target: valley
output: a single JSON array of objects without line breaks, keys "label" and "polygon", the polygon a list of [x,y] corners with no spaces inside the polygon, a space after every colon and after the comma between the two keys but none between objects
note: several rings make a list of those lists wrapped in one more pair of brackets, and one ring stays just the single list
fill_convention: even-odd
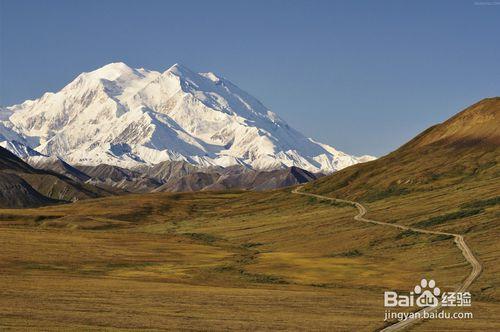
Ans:
[{"label": "valley", "polygon": [[[455,289],[470,272],[470,266],[451,239],[429,234],[408,234],[404,231],[360,222],[353,219],[356,210],[350,206],[292,194],[288,189],[273,192],[257,193],[242,192],[177,194],[164,193],[105,198],[36,209],[2,210],[1,240],[5,248],[0,257],[2,276],[1,324],[5,327],[35,326],[48,328],[99,329],[151,328],[184,329],[217,329],[222,328],[244,330],[301,329],[304,323],[317,329],[368,330],[383,328],[382,292],[387,289],[408,290],[422,277],[430,275],[444,288]],[[474,231],[465,237],[486,267],[479,280],[472,286],[475,320],[466,322],[471,328],[490,329],[496,326],[495,313],[498,309],[493,291],[498,283],[492,240]],[[433,321],[417,325],[416,329],[430,330],[438,322]],[[481,217],[486,220],[497,211],[497,207]],[[380,210],[388,201],[369,206]]]},{"label": "valley", "polygon": [[[441,241],[430,236],[419,236],[420,243],[407,244],[405,238],[397,241],[397,251],[385,247],[402,232],[375,228],[352,220],[354,209],[309,200],[286,191],[269,194],[238,193],[228,194],[152,194],[118,200],[112,198],[76,203],[74,207],[45,208],[41,210],[3,211],[3,219],[9,214],[10,223],[2,223],[2,241],[9,250],[2,253],[2,285],[9,285],[2,299],[2,325],[16,327],[30,325],[52,327],[109,328],[140,327],[218,328],[251,329],[258,320],[262,329],[284,328],[293,329],[305,324],[322,329],[337,327],[371,329],[380,325],[383,309],[379,304],[383,288],[404,289],[410,287],[416,274],[431,268],[435,277],[454,285],[459,283],[468,266],[450,241]],[[416,257],[432,244],[443,252],[432,263],[423,255],[410,264],[405,264],[408,254]],[[436,261],[448,261],[456,265],[452,270],[433,267]],[[352,308],[361,306],[364,312],[363,321]],[[52,302],[65,305],[65,311],[51,306]],[[79,307],[95,308],[96,312],[80,311]],[[26,285],[37,279],[35,288]],[[34,296],[41,302],[32,302]]]}]

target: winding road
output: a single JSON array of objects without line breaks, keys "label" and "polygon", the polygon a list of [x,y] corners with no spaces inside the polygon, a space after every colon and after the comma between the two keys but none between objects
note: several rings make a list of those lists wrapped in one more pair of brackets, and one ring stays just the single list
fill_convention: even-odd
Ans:
[{"label": "winding road", "polygon": [[[463,292],[467,290],[474,281],[480,274],[482,270],[482,266],[467,245],[462,235],[458,234],[423,229],[406,226],[373,220],[364,218],[364,216],[367,212],[367,210],[363,205],[358,202],[334,198],[316,194],[301,192],[302,186],[292,189],[292,193],[321,199],[350,204],[356,207],[359,213],[354,218],[355,220],[385,226],[427,234],[446,235],[454,237],[454,242],[461,251],[465,259],[469,262],[472,267],[472,271],[467,277],[461,285],[457,288],[456,292]],[[394,331],[400,331],[422,320],[422,318],[411,318],[393,324],[381,330],[381,332]],[[440,308],[440,305],[433,307],[426,307],[418,311],[421,315],[414,315],[422,317],[424,312],[433,312]]]}]

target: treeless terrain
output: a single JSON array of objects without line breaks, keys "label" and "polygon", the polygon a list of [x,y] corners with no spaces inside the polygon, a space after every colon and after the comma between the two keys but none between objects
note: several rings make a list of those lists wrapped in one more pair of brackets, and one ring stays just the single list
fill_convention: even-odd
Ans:
[{"label": "treeless terrain", "polygon": [[[241,193],[155,194],[107,198],[30,210],[2,210],[0,238],[4,249],[0,253],[1,284],[0,317],[1,327],[22,329],[30,326],[42,329],[122,329],[131,328],[216,330],[227,329],[242,330],[309,329],[372,330],[383,326],[382,293],[389,288],[404,291],[412,288],[417,280],[430,274],[444,287],[454,288],[467,273],[468,266],[452,241],[429,235],[406,236],[403,232],[353,221],[354,208],[292,195],[287,190],[262,193]],[[437,252],[430,260],[426,253],[430,246]],[[482,327],[490,327],[494,320],[481,320]]]}]

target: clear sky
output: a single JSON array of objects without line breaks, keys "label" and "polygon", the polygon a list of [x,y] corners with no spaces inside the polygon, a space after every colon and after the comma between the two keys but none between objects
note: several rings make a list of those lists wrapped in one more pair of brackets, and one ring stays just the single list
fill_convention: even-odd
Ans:
[{"label": "clear sky", "polygon": [[497,2],[475,1],[255,1],[156,1],[152,0],[134,1],[121,0],[49,1],[1,0],[0,76],[0,104],[4,106],[39,97],[43,92],[59,90],[82,71],[89,71],[111,62],[122,61],[133,67],[141,67],[162,71],[177,62],[197,71],[213,71],[226,77],[259,99],[293,126],[305,134],[350,153],[382,155],[396,148],[430,125],[442,121],[467,106],[485,97],[500,95],[500,6]]}]

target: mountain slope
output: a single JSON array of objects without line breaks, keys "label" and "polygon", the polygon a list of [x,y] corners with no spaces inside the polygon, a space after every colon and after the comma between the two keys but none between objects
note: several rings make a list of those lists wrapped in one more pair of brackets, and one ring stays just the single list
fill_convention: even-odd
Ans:
[{"label": "mountain slope", "polygon": [[87,182],[96,186],[106,188],[117,189],[125,192],[144,193],[149,192],[162,185],[162,182],[148,176],[140,171],[131,170],[112,165],[101,164],[96,166],[77,166],[77,168],[85,174],[91,177]]},{"label": "mountain slope", "polygon": [[[205,190],[225,190],[229,189],[262,190],[275,189],[308,182],[318,178],[323,174],[314,174],[302,169],[295,167],[266,171],[253,170],[243,166],[219,167],[196,167],[186,162],[178,161],[166,161],[150,167],[143,166],[130,170],[111,165],[85,166],[78,166],[79,171],[91,178],[86,182],[100,187],[120,189],[126,192],[138,193],[157,192],[181,192]],[[44,165],[49,168],[52,164]]]},{"label": "mountain slope", "polygon": [[[361,202],[367,207],[369,219],[424,229],[462,235],[468,245],[483,266],[483,270],[479,278],[475,280],[470,289],[473,300],[498,311],[499,296],[497,290],[500,286],[499,246],[498,241],[500,234],[500,142],[499,138],[500,118],[500,97],[485,99],[473,105],[446,121],[428,129],[394,152],[377,160],[364,164],[356,165],[305,185],[305,191],[340,198],[345,198]],[[422,236],[405,231],[393,239],[393,244],[387,247],[396,251],[407,245],[422,244]],[[451,270],[450,260],[435,260],[437,250],[433,247],[427,259],[435,265]],[[427,330],[440,330],[452,328],[435,320],[426,324]],[[464,258],[459,264],[469,269],[460,276],[464,279],[470,272],[470,267]],[[453,242],[452,238],[441,237],[443,241]],[[412,256],[409,265],[416,257]],[[457,324],[458,329],[465,327]]]},{"label": "mountain slope", "polygon": [[165,161],[155,165],[151,167],[142,167],[136,170],[140,172],[142,171],[144,175],[153,179],[160,182],[167,182],[172,179],[181,177],[200,170],[199,168],[192,165],[186,162],[182,161]]},{"label": "mountain slope", "polygon": [[92,186],[84,184],[52,171],[36,169],[26,163],[9,151],[0,146],[0,172],[2,176],[0,180],[2,202],[0,204],[3,207],[29,207],[58,202],[69,201],[99,197],[110,193]]},{"label": "mountain slope", "polygon": [[39,99],[8,107],[2,111],[2,126],[0,130],[0,144],[14,140],[43,154],[60,158],[73,165],[88,165],[109,164],[128,168],[156,164],[165,161],[183,161],[200,166],[218,166],[243,165],[258,169],[270,169],[296,166],[314,172],[332,172],[353,164],[374,158],[365,156],[360,158],[348,155],[329,146],[305,137],[286,123],[257,100],[229,81],[212,73],[196,73],[181,65],[174,65],[163,73],[141,69],[133,69],[122,63],[113,63],[88,73],[83,73],[57,93],[46,93]]},{"label": "mountain slope", "polygon": [[487,98],[469,107],[441,124],[432,127],[408,143],[406,148],[417,148],[432,144],[450,145],[454,145],[458,147],[464,147],[468,145],[489,146],[494,147],[500,145],[500,132],[499,128],[500,120],[500,97],[494,98]]},{"label": "mountain slope", "polygon": [[57,202],[56,200],[48,198],[37,191],[22,178],[15,173],[22,174],[34,172],[33,168],[5,149],[0,146],[0,208],[11,208],[34,207]]},{"label": "mountain slope", "polygon": [[34,189],[24,180],[20,177],[14,174],[6,174],[0,171],[0,208],[13,208],[34,207],[56,203],[58,200],[51,199],[41,194]]},{"label": "mountain slope", "polygon": [[323,178],[308,186],[312,190],[321,193],[334,193],[341,196],[369,201],[387,197],[419,191],[424,191],[480,179],[494,179],[498,182],[500,157],[499,149],[500,143],[500,135],[498,129],[500,125],[500,98],[496,97],[483,100],[473,105],[446,121],[428,129],[395,151],[383,157],[365,164],[355,165],[328,177]]},{"label": "mountain slope", "polygon": [[53,171],[59,174],[61,174],[76,181],[84,182],[90,179],[90,176],[86,174],[78,169],[70,165],[63,160],[59,158],[55,157],[48,157],[33,157],[27,158],[28,163],[38,169]]},{"label": "mountain slope", "polygon": [[252,170],[242,167],[233,167],[222,169],[210,169],[193,172],[180,177],[171,177],[166,183],[154,190],[156,192],[181,192],[207,190],[219,191],[224,190],[236,190],[240,189],[249,190],[268,190],[290,186],[305,183],[319,178],[322,174],[314,174],[302,169],[295,167],[266,171],[260,171]]}]

